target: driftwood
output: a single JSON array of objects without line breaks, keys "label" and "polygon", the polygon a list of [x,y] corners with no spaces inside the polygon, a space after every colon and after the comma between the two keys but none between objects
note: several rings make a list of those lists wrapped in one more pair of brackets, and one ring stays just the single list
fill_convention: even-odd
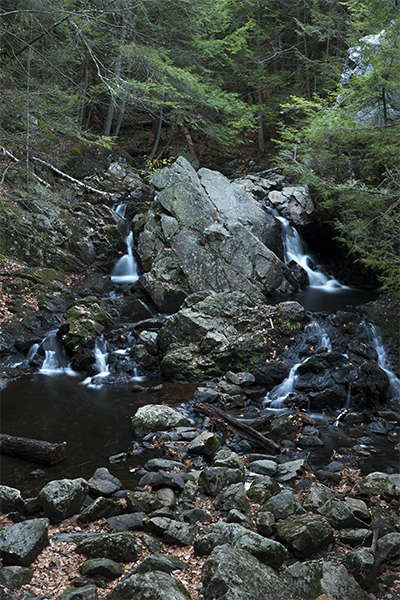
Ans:
[{"label": "driftwood", "polygon": [[275,413],[271,413],[264,415],[257,418],[252,421],[249,425],[249,426],[253,428],[253,429],[260,430],[264,428],[269,425],[272,420],[276,417]]},{"label": "driftwood", "polygon": [[44,464],[51,465],[55,464],[66,458],[66,442],[60,443],[52,443],[45,441],[13,436],[5,434],[0,434],[0,452],[9,455],[19,457],[24,459],[37,461]]},{"label": "driftwood", "polygon": [[232,417],[225,412],[211,405],[202,403],[198,403],[193,406],[195,411],[208,416],[212,419],[214,423],[228,429],[242,438],[245,439],[256,446],[260,446],[269,452],[275,453],[279,453],[281,449],[280,446],[273,441],[267,438],[253,428]]}]

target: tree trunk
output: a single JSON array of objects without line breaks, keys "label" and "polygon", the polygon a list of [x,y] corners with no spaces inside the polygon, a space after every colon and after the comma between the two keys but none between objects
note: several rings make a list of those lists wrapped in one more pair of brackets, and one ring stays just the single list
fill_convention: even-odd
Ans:
[{"label": "tree trunk", "polygon": [[66,442],[60,443],[52,443],[45,441],[0,434],[0,452],[4,454],[15,456],[28,460],[37,461],[49,465],[55,464],[66,458]]}]

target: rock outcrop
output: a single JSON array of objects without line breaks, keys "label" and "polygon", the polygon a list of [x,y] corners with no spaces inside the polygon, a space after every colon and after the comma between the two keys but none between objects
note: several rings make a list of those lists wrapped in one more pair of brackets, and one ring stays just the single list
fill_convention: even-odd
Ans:
[{"label": "rock outcrop", "polygon": [[282,244],[280,238],[280,224],[249,194],[219,173],[201,168],[197,174],[193,167],[181,156],[171,167],[164,168],[153,177],[152,182],[157,191],[154,209],[137,218],[136,229],[138,240],[137,249],[145,272],[139,280],[160,311],[175,312],[181,305],[185,297],[194,292],[217,292],[239,291],[262,298],[275,292],[293,292],[297,287],[296,280],[287,266],[276,255],[282,256]]}]

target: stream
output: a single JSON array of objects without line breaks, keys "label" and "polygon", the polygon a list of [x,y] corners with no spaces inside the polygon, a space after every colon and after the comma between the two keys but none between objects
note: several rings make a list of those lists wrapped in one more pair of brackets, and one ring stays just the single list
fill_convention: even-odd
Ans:
[{"label": "stream", "polygon": [[[161,455],[161,451],[151,448],[135,450],[130,421],[139,405],[155,403],[183,406],[193,423],[200,426],[202,419],[193,416],[186,406],[192,399],[198,383],[172,383],[161,378],[147,375],[136,368],[128,384],[108,385],[110,353],[106,340],[102,335],[97,338],[95,350],[95,374],[88,377],[72,370],[55,330],[48,333],[40,345],[36,344],[29,349],[25,358],[30,361],[40,351],[45,357],[40,368],[34,369],[14,381],[2,391],[2,431],[12,435],[46,440],[56,443],[66,441],[68,445],[68,458],[52,467],[45,467],[8,456],[1,456],[1,484],[19,488],[25,496],[35,495],[49,480],[57,478],[91,477],[97,467],[106,466],[121,480],[123,487],[131,488],[138,482],[134,470],[150,458]],[[286,264],[294,260],[307,272],[309,284],[305,289],[290,296],[269,298],[269,304],[293,298],[311,312],[331,312],[365,303],[376,298],[377,294],[345,286],[327,273],[316,261],[295,229],[282,217],[276,216],[281,222]],[[335,423],[337,412],[329,413],[329,407],[321,414],[310,414],[320,430],[324,445],[311,455],[313,469],[328,463],[333,452],[360,444],[368,448],[361,466],[364,473],[382,469],[382,464],[397,471],[398,459],[392,444],[385,435],[375,436],[372,441],[363,439],[363,433],[345,422]],[[134,254],[133,233],[128,230],[126,236],[126,252],[115,265],[110,276],[117,294],[127,285],[134,285],[139,276]],[[287,402],[293,391],[299,367],[305,359],[301,354],[299,341],[299,354],[286,379],[266,394],[262,410],[280,412],[287,409]],[[374,324],[366,324],[381,367],[388,374],[390,385],[389,395],[392,399],[400,397],[400,382],[390,368],[379,330]],[[305,334],[317,340],[318,349],[331,351],[333,342],[328,331],[317,316],[305,329]],[[113,352],[123,357],[129,354],[128,346]],[[351,409],[351,383],[350,379],[348,401],[343,409]],[[124,204],[115,208],[122,217],[125,213]],[[126,458],[122,455],[133,446],[134,452]],[[35,478],[38,467],[44,472],[41,478]],[[134,384],[140,384],[145,391],[135,391]]]}]

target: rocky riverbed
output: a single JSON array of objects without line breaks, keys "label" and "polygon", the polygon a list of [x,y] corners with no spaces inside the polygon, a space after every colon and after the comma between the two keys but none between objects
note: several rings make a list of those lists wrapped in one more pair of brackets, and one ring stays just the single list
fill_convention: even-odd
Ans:
[{"label": "rocky riverbed", "polygon": [[306,459],[292,459],[287,447],[279,446],[276,454],[233,451],[231,439],[213,431],[208,417],[200,428],[193,428],[183,413],[165,406],[147,405],[138,410],[132,422],[135,435],[144,435],[144,443],[162,445],[165,457],[148,461],[136,474],[140,476],[139,484],[128,491],[107,468],[98,468],[90,479],[57,480],[46,484],[35,498],[23,499],[17,489],[0,486],[2,532],[0,536],[0,549],[3,565],[0,571],[2,599],[29,598],[97,599],[121,600],[132,597],[158,600],[212,598],[258,600],[331,598],[338,600],[358,600],[396,598],[400,584],[400,565],[399,475],[374,472],[362,478],[357,469],[335,457],[320,471],[313,471]]}]

